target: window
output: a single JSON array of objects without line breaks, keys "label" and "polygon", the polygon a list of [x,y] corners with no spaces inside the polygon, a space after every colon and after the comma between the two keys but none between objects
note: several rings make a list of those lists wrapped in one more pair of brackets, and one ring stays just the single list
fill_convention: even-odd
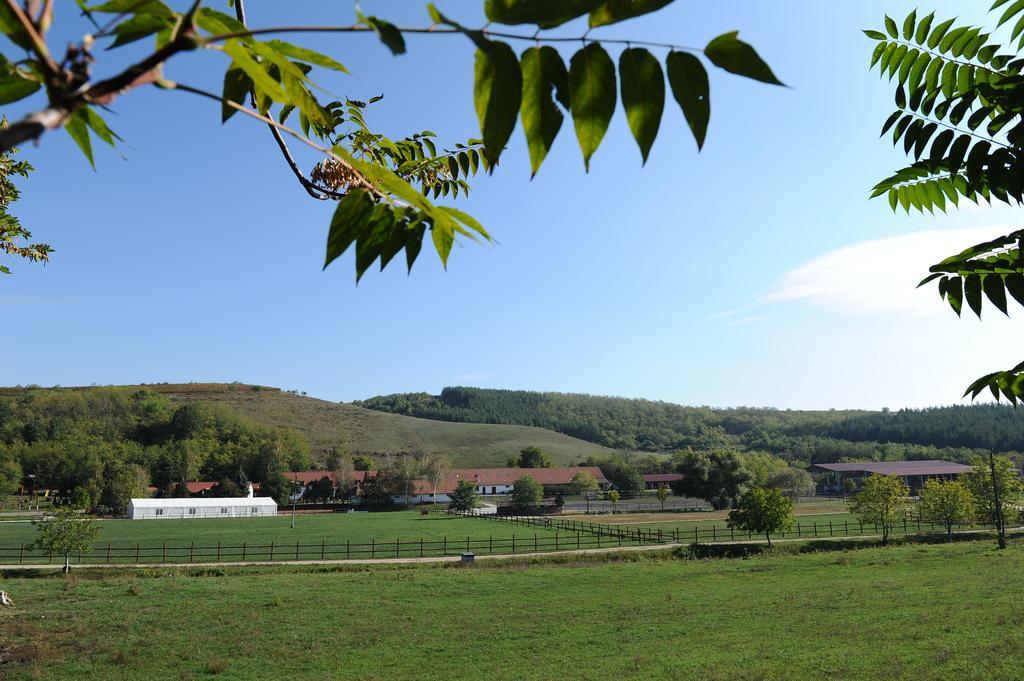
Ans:
[{"label": "window", "polygon": [[228,512],[228,508],[226,507],[221,507],[220,511],[222,515],[223,514],[227,514]]},{"label": "window", "polygon": [[162,516],[164,513],[164,509],[161,509],[159,508],[155,510],[155,515],[158,516]]},{"label": "window", "polygon": [[189,508],[189,515],[195,515],[196,513],[196,508]]},{"label": "window", "polygon": [[259,508],[257,507],[251,507],[251,515],[258,515],[259,511]]}]

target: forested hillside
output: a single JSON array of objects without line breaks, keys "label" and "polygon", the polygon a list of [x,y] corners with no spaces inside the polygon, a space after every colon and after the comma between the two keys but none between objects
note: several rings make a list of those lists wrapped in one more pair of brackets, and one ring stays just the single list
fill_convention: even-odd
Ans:
[{"label": "forested hillside", "polygon": [[83,507],[123,508],[129,497],[137,496],[148,486],[156,487],[161,494],[176,494],[179,481],[249,478],[263,483],[279,472],[324,464],[333,454],[372,455],[389,453],[446,454],[458,466],[500,466],[526,446],[540,446],[556,464],[573,464],[585,457],[611,454],[609,449],[548,430],[514,425],[489,425],[440,422],[373,411],[350,405],[328,402],[273,388],[239,384],[164,384],[143,386],[71,388],[0,388],[0,499],[23,483],[62,492]]},{"label": "forested hillside", "polygon": [[356,403],[367,408],[432,419],[484,423],[513,423],[547,428],[613,448],[655,452],[694,448],[730,447],[769,452],[791,461],[812,462],[846,459],[910,459],[943,458],[965,461],[980,450],[1024,452],[1024,414],[1010,407],[995,405],[959,406],[891,412],[837,411],[798,411],[748,408],[722,409],[683,406],[654,401],[573,394],[449,387],[436,396],[423,393],[397,394],[372,398]]}]

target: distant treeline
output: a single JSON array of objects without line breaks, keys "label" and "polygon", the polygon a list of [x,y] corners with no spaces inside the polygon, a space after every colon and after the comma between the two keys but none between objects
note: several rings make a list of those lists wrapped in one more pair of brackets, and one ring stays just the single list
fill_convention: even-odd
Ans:
[{"label": "distant treeline", "polygon": [[9,493],[20,483],[51,490],[74,500],[79,507],[122,510],[130,497],[141,495],[149,485],[166,495],[178,493],[179,483],[194,480],[247,479],[257,481],[277,480],[279,472],[309,467],[309,445],[301,435],[289,430],[260,425],[208,402],[175,403],[169,397],[144,388],[96,388],[86,390],[66,389],[21,390],[17,395],[0,397],[0,495]]},{"label": "distant treeline", "polygon": [[546,428],[616,449],[656,452],[723,447],[768,452],[794,462],[828,462],[846,459],[918,459],[939,458],[967,461],[981,450],[1014,453],[1024,451],[1024,414],[1005,405],[956,406],[891,412],[839,411],[795,411],[760,408],[715,409],[708,407],[688,407],[655,401],[574,394],[450,387],[438,394],[410,393],[376,397],[356,403],[362,407],[430,419],[477,423],[526,425]]}]

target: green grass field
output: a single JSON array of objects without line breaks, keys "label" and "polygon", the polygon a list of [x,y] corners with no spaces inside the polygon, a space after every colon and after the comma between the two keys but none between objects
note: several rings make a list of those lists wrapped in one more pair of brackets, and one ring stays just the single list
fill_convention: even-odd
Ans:
[{"label": "green grass field", "polygon": [[912,545],[799,555],[771,555],[739,560],[690,561],[637,556],[613,562],[576,559],[562,563],[478,565],[471,568],[432,567],[355,569],[263,568],[219,571],[73,574],[71,579],[4,577],[0,583],[17,605],[0,611],[0,677],[7,679],[268,679],[475,679],[536,680],[677,679],[688,680],[821,679],[1008,680],[1021,678],[1021,647],[1024,643],[1024,547],[1015,542],[1004,553],[981,541],[946,545]]},{"label": "green grass field", "polygon": [[[398,512],[298,515],[295,529],[290,527],[290,517],[285,515],[265,518],[179,520],[98,520],[101,531],[93,552],[85,555],[86,560],[103,562],[108,541],[115,548],[112,562],[130,562],[136,558],[135,545],[142,544],[140,556],[159,563],[164,559],[163,542],[174,549],[167,554],[168,561],[215,560],[217,542],[223,546],[220,556],[224,561],[241,559],[239,548],[245,541],[245,559],[260,560],[271,558],[269,544],[274,541],[277,558],[294,558],[295,542],[301,545],[299,558],[320,559],[324,544],[333,551],[324,555],[329,558],[394,557],[396,539],[404,544],[398,547],[401,556],[419,556],[418,540],[425,541],[424,555],[437,555],[444,551],[454,553],[470,538],[474,552],[490,552],[482,542],[494,540],[494,552],[510,548],[509,540],[515,535],[519,552],[529,549],[536,534],[540,543],[554,538],[555,532],[542,528],[518,526],[491,520],[434,514],[425,516],[413,511]],[[0,563],[18,563],[20,545],[34,541],[36,530],[30,522],[0,523]],[[189,546],[193,545],[209,549],[196,553]],[[562,531],[559,536],[568,540],[571,534]]]}]

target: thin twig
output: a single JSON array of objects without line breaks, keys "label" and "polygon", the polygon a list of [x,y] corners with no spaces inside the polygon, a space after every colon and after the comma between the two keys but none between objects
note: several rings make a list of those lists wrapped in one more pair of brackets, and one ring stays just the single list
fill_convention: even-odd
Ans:
[{"label": "thin twig", "polygon": [[[255,119],[263,122],[276,129],[293,137],[313,149],[325,154],[334,160],[342,164],[360,178],[358,185],[368,190],[375,195],[382,198],[387,198],[385,194],[365,178],[343,158],[338,155],[331,149],[316,143],[295,130],[268,117],[235,102],[225,99],[214,93],[173,81],[161,80],[156,84],[163,89],[178,90],[195,94],[219,102]],[[391,202],[401,203],[390,199]]]},{"label": "thin twig", "polygon": [[[280,33],[315,33],[319,32],[338,33],[364,33],[374,31],[372,27],[359,24],[348,26],[297,26],[257,28],[214,35],[201,38],[204,44],[219,42],[233,38]],[[582,38],[578,36],[574,37],[540,36],[493,31],[488,29],[464,30],[453,28],[423,27],[400,27],[396,29],[402,33],[421,34],[444,34],[455,35],[470,32],[489,37],[536,42],[560,43],[565,42],[579,43]],[[626,44],[703,53],[703,49],[675,44],[625,39],[594,39],[586,38],[592,42],[599,42],[609,44]]]},{"label": "thin twig", "polygon": [[[287,164],[305,191],[313,198],[319,200],[325,200],[329,198],[338,198],[341,196],[335,192],[328,193],[320,189],[306,177],[294,159],[280,131],[274,126],[268,124],[268,128],[279,148]],[[244,0],[236,0],[235,4],[236,12],[236,17],[241,24],[246,25]],[[255,92],[250,90],[250,101],[254,110],[258,108]]]},{"label": "thin twig", "polygon": [[6,5],[26,33],[33,46],[34,50],[37,54],[51,77],[56,78],[60,73],[60,69],[49,53],[48,47],[31,19],[15,0],[5,0]]}]

